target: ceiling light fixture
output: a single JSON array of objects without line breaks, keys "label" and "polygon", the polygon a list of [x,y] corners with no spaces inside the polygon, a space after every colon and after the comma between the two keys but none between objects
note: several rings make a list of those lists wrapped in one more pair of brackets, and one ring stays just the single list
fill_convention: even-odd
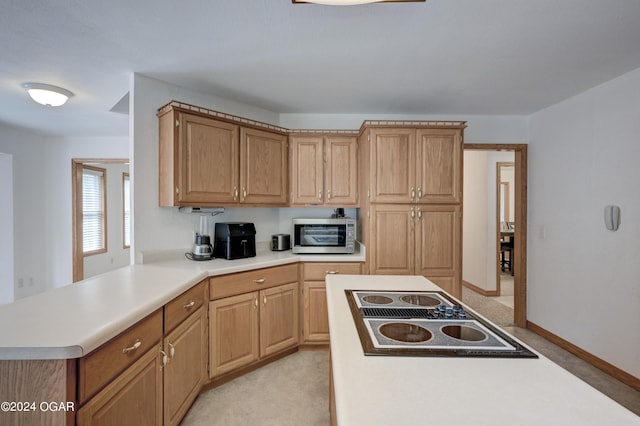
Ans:
[{"label": "ceiling light fixture", "polygon": [[292,3],[297,4],[312,3],[316,4],[329,5],[356,5],[373,3],[388,2],[424,2],[427,0],[292,0]]},{"label": "ceiling light fixture", "polygon": [[25,83],[21,86],[26,89],[33,100],[42,105],[54,107],[64,105],[71,96],[74,94],[68,90],[56,86],[39,83]]}]

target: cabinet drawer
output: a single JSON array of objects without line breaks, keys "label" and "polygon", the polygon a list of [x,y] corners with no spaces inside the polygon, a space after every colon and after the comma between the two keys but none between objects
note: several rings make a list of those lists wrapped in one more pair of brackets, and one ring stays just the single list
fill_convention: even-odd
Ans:
[{"label": "cabinet drawer", "polygon": [[164,316],[165,326],[165,334],[170,332],[191,314],[200,308],[204,303],[205,295],[204,293],[206,282],[205,280],[174,299],[165,306]]},{"label": "cabinet drawer", "polygon": [[83,357],[79,361],[78,388],[78,397],[81,404],[93,395],[143,355],[152,347],[160,342],[162,338],[162,310],[160,309],[95,350]]},{"label": "cabinet drawer", "polygon": [[298,281],[298,268],[297,264],[291,264],[282,266],[261,269],[216,277],[210,278],[210,296],[211,300],[260,290],[279,285]]},{"label": "cabinet drawer", "polygon": [[361,274],[361,263],[342,263],[338,262],[334,263],[312,263],[304,263],[304,281],[324,281],[327,274],[348,274],[357,275]]}]

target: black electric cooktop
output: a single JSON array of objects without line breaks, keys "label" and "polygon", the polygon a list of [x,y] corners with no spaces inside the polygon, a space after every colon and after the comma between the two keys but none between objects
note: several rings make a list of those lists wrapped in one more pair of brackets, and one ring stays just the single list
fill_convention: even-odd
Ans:
[{"label": "black electric cooktop", "polygon": [[478,357],[537,358],[535,354],[492,324],[482,319],[472,316],[462,304],[441,291],[389,291],[345,290],[346,295],[365,355],[410,356],[447,356]]}]

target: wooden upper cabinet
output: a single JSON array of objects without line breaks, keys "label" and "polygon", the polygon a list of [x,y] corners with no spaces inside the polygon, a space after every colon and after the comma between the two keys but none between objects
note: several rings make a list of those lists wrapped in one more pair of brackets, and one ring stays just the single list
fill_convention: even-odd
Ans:
[{"label": "wooden upper cabinet", "polygon": [[416,200],[421,203],[461,203],[462,151],[461,131],[454,129],[418,129],[416,138],[417,164],[417,189]]},{"label": "wooden upper cabinet", "polygon": [[456,204],[461,202],[462,157],[462,138],[460,129],[392,128],[372,128],[370,134],[370,150],[371,154],[370,177],[370,201],[376,203],[443,203]]},{"label": "wooden upper cabinet", "polygon": [[323,180],[324,170],[324,145],[322,136],[295,136],[291,138],[291,167],[292,171],[290,180],[292,189],[292,204],[323,204],[324,200],[324,184]]},{"label": "wooden upper cabinet", "polygon": [[160,187],[159,202],[161,206],[200,205],[216,205],[233,203],[238,190],[239,144],[239,126],[205,117],[175,110],[171,110],[160,117]]},{"label": "wooden upper cabinet", "polygon": [[287,136],[255,129],[241,128],[241,145],[240,154],[241,162],[240,185],[241,189],[240,196],[240,203],[255,204],[286,205],[288,192],[288,141]]},{"label": "wooden upper cabinet", "polygon": [[412,192],[415,198],[416,173],[415,128],[376,128],[371,130],[370,137],[371,151],[370,174],[370,201],[380,203],[408,203],[413,201]]},{"label": "wooden upper cabinet", "polygon": [[325,183],[326,196],[325,203],[329,205],[343,206],[356,205],[358,201],[357,193],[358,181],[357,141],[356,137],[344,137],[332,136],[326,138],[325,145],[325,156],[326,160],[325,171]]},{"label": "wooden upper cabinet", "polygon": [[192,206],[259,205],[287,206],[288,197],[288,146],[286,134],[245,127],[230,121],[221,120],[177,107],[172,107],[159,113],[159,206]]},{"label": "wooden upper cabinet", "polygon": [[356,206],[358,201],[357,189],[358,183],[357,138],[353,136],[335,136],[315,135],[313,136],[292,136],[291,141],[291,167],[292,205],[350,206]]}]

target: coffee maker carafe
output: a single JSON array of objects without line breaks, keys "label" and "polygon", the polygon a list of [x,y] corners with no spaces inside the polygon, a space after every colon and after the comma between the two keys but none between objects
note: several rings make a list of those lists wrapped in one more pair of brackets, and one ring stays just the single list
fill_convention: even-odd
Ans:
[{"label": "coffee maker carafe", "polygon": [[213,248],[211,241],[208,223],[207,216],[201,214],[200,219],[199,228],[195,234],[195,241],[190,252],[185,254],[186,257],[191,260],[202,261],[213,259]]}]

